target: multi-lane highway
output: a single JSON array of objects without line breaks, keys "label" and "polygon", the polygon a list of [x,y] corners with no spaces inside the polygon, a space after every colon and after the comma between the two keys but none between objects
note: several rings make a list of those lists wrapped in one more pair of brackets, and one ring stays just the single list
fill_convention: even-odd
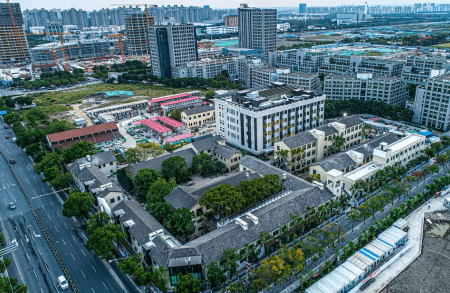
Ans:
[{"label": "multi-lane highway", "polygon": [[[4,122],[0,117],[0,149],[8,160],[13,159],[17,162],[10,165],[32,205],[63,262],[79,292],[137,292],[134,286],[124,277],[113,272],[109,266],[84,247],[86,239],[85,233],[81,229],[81,224],[79,220],[62,216],[62,204],[65,196],[57,194],[47,184],[42,182],[42,176],[34,173],[32,160],[10,139],[14,136],[9,129],[4,129]],[[26,283],[30,292],[58,292],[62,290],[57,285],[57,276],[64,275],[50,247],[40,229],[5,160],[0,157],[0,217],[2,228],[8,236],[8,245],[13,239],[17,239],[19,245],[16,251],[5,256],[14,261],[7,270],[10,274]],[[9,202],[14,202],[18,207],[14,210],[9,210]],[[5,139],[7,133],[11,138]]]}]

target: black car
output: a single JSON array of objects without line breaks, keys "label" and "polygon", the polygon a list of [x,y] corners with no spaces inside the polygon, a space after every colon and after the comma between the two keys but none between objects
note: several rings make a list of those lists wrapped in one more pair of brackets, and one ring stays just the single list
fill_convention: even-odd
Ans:
[{"label": "black car", "polygon": [[16,162],[14,159],[10,159],[10,162],[11,164],[15,164]]}]

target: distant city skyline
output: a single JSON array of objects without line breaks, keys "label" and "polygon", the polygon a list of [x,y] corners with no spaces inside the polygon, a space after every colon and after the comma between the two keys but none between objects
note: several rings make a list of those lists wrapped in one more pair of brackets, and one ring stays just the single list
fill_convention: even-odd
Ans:
[{"label": "distant city skyline", "polygon": [[[69,1],[51,0],[44,1],[24,0],[16,1],[12,0],[11,3],[20,3],[22,10],[29,9],[39,9],[43,8],[48,9],[68,9],[73,8],[87,10],[87,11],[98,10],[104,8],[113,8],[118,6],[110,6],[110,4],[124,4],[127,6],[130,4],[155,4],[159,6],[175,5],[194,6],[199,6],[210,5],[210,7],[214,9],[231,8],[237,8],[242,3],[246,3],[251,7],[262,7],[266,8],[273,7],[274,1],[252,1],[238,0],[213,2],[206,0],[194,0],[188,1],[184,0],[175,2],[159,1],[155,1],[115,0],[98,1],[86,0]],[[365,1],[358,1],[348,0],[340,1],[338,5],[336,5],[336,1],[328,0],[322,1],[318,3],[315,1],[300,1],[288,0],[281,3],[284,5],[277,5],[277,7],[289,7],[298,8],[299,3],[306,3],[308,7],[311,6],[329,6],[351,5],[364,5]],[[372,5],[414,5],[414,3],[427,3],[429,2],[417,1],[407,1],[409,2],[398,0],[377,0],[376,2],[372,1],[367,1],[369,6]],[[447,4],[447,1],[441,0],[443,1],[431,1],[431,3],[442,4]]]}]

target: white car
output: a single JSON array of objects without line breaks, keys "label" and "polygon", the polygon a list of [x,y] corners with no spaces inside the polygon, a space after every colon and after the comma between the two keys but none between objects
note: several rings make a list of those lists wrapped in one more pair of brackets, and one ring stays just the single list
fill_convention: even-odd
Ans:
[{"label": "white car", "polygon": [[69,284],[66,279],[63,275],[62,275],[58,277],[58,282],[62,290],[65,290],[69,288]]},{"label": "white car", "polygon": [[139,139],[139,136],[137,135],[134,136],[135,139]]}]

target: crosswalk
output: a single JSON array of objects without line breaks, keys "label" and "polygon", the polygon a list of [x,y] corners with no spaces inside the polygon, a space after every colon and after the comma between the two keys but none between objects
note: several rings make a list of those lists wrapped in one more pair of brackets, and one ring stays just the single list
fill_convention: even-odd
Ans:
[{"label": "crosswalk", "polygon": [[15,239],[10,243],[12,244],[0,250],[0,256],[4,256],[17,250],[18,248],[18,243],[16,239]]}]

